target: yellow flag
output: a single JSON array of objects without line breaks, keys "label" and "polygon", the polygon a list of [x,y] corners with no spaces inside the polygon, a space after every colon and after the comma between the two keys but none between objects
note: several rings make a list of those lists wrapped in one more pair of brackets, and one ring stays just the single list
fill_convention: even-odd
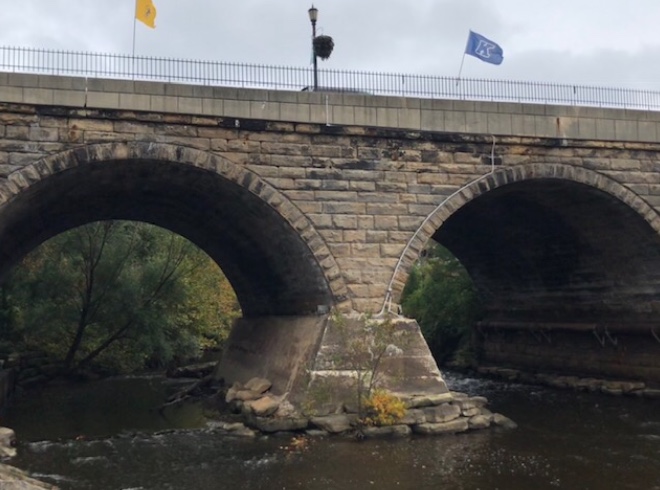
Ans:
[{"label": "yellow flag", "polygon": [[135,15],[136,19],[140,21],[146,25],[151,28],[155,28],[155,20],[157,12],[152,0],[136,0],[136,8]]}]

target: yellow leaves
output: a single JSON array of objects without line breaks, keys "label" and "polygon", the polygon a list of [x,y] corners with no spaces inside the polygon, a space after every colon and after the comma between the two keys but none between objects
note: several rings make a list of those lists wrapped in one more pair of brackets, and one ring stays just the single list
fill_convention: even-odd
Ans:
[{"label": "yellow leaves", "polygon": [[364,425],[379,426],[394,425],[404,417],[406,409],[404,402],[394,395],[382,389],[374,389],[370,396],[366,397],[364,401],[364,406],[366,415],[363,420]]}]

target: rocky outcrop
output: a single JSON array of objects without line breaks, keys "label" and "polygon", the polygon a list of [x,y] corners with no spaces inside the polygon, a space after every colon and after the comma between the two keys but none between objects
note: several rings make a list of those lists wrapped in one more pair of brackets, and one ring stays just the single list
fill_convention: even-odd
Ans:
[{"label": "rocky outcrop", "polygon": [[234,412],[241,414],[246,425],[260,432],[269,433],[287,431],[306,431],[309,435],[326,434],[358,434],[362,437],[404,437],[413,433],[429,435],[452,434],[474,430],[480,430],[495,426],[506,429],[516,428],[515,422],[500,414],[494,414],[486,407],[488,399],[478,396],[472,397],[460,392],[443,393],[436,396],[432,395],[401,397],[407,407],[403,416],[396,424],[387,426],[366,426],[360,423],[356,408],[348,404],[338,407],[337,412],[328,414],[304,414],[298,411],[285,399],[270,392],[271,382],[262,378],[254,378],[244,384],[236,382],[226,391],[225,400]]},{"label": "rocky outcrop", "polygon": [[0,463],[0,489],[5,490],[57,490],[58,487],[49,484],[32,478],[22,470],[6,464]]},{"label": "rocky outcrop", "polygon": [[14,432],[12,429],[4,427],[0,427],[0,459],[15,457],[16,453],[16,437]]},{"label": "rocky outcrop", "polygon": [[[32,478],[25,472],[8,464],[0,463],[0,489],[5,490],[57,490],[57,487]],[[0,458],[7,459],[16,456],[16,436],[12,429],[4,427],[0,427]]]},{"label": "rocky outcrop", "polygon": [[476,369],[480,374],[514,382],[543,385],[554,388],[603,393],[610,395],[627,395],[655,399],[660,398],[660,389],[648,387],[644,382],[633,380],[614,380],[558,374],[546,373],[532,373],[516,369],[492,366],[483,366]]}]

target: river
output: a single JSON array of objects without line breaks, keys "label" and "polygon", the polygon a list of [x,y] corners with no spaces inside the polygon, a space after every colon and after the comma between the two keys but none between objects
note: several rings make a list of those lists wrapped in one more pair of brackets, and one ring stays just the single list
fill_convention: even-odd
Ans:
[{"label": "river", "polygon": [[17,398],[2,416],[2,424],[14,428],[20,438],[19,455],[11,463],[65,489],[123,490],[299,489],[324,490],[376,488],[380,490],[407,489],[489,490],[600,489],[660,490],[660,401],[582,393],[493,381],[448,372],[444,374],[451,389],[488,397],[491,409],[509,416],[520,425],[516,430],[491,430],[441,437],[416,437],[400,440],[370,440],[359,442],[336,437],[312,439],[303,450],[285,450],[291,438],[275,436],[246,439],[219,435],[209,425],[200,404],[168,408],[162,416],[153,410],[167,395],[182,386],[155,376],[119,378],[65,388],[54,386]]}]

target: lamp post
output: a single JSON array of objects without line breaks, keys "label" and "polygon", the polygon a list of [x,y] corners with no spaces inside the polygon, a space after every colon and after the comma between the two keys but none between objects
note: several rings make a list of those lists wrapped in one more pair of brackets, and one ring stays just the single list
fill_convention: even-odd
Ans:
[{"label": "lamp post", "polygon": [[318,76],[317,57],[313,42],[316,36],[316,24],[318,17],[318,9],[313,6],[308,10],[309,17],[312,27],[312,42],[313,58],[314,80],[314,91],[318,91]]}]

